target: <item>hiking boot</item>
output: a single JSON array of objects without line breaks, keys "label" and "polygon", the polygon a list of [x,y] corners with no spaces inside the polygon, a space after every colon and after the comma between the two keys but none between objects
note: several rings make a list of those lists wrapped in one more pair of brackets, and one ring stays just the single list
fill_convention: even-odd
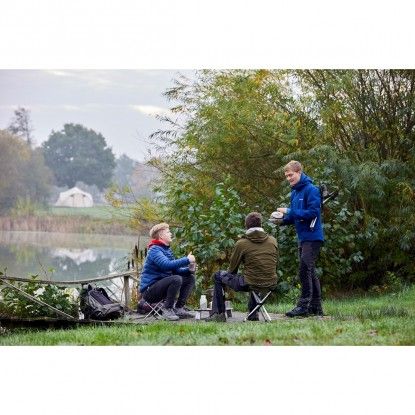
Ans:
[{"label": "hiking boot", "polygon": [[309,313],[310,315],[319,316],[324,316],[323,310],[321,306],[310,306],[309,309]]},{"label": "hiking boot", "polygon": [[183,307],[179,308],[174,308],[174,311],[177,316],[181,319],[192,318],[194,318],[194,313],[190,312],[190,311]]},{"label": "hiking boot", "polygon": [[251,315],[246,319],[249,321],[259,321],[259,316],[257,312]]},{"label": "hiking boot", "polygon": [[309,313],[309,312],[308,308],[299,306],[297,306],[292,310],[284,314],[286,315],[286,316],[291,318],[294,317],[300,317],[300,316],[304,317],[308,315]]},{"label": "hiking boot", "polygon": [[215,313],[204,320],[207,322],[226,322],[226,317],[225,313]]},{"label": "hiking boot", "polygon": [[164,308],[164,307],[161,309],[163,318],[170,321],[175,321],[179,320],[179,316],[176,315],[173,309],[174,308]]}]

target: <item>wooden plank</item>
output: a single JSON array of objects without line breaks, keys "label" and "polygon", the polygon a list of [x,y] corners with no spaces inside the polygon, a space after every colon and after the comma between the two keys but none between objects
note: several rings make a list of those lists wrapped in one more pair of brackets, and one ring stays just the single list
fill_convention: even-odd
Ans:
[{"label": "wooden plank", "polygon": [[35,282],[40,284],[53,285],[79,285],[91,283],[108,280],[128,276],[137,282],[139,279],[131,274],[138,274],[138,272],[133,270],[128,272],[117,274],[111,274],[104,276],[95,278],[73,281],[58,281],[35,279],[36,280],[25,278],[8,276],[4,275],[0,275],[0,281],[3,280],[25,282]]}]

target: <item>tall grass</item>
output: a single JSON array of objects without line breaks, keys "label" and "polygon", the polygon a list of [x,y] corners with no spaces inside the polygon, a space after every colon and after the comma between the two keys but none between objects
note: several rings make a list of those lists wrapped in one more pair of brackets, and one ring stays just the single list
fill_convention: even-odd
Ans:
[{"label": "tall grass", "polygon": [[114,221],[107,219],[99,219],[87,216],[61,216],[58,215],[54,216],[42,216],[6,217],[0,217],[0,231],[28,231],[51,232],[74,233],[90,233],[113,234],[132,234],[136,233],[126,223],[120,220]]}]

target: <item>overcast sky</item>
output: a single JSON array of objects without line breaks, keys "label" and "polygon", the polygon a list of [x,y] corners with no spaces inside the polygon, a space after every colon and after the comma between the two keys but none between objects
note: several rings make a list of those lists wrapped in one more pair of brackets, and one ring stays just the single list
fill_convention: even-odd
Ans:
[{"label": "overcast sky", "polygon": [[185,70],[13,70],[0,70],[0,129],[7,128],[13,116],[13,111],[20,105],[30,110],[35,144],[39,145],[48,138],[52,130],[62,130],[64,123],[79,123],[102,134],[113,151],[118,156],[124,153],[130,157],[140,161],[144,160],[147,153],[148,144],[146,143],[148,136],[163,125],[154,116],[168,111],[169,103],[162,94],[169,87],[173,85],[172,81],[180,73],[190,77],[194,77],[194,71]]}]

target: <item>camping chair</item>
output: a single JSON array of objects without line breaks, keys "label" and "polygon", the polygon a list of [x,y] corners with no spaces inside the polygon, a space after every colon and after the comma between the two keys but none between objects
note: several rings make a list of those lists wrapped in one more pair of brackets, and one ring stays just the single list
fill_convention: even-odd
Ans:
[{"label": "camping chair", "polygon": [[[142,296],[140,301],[139,299],[139,307],[144,311],[140,313],[145,315],[142,320],[145,321],[152,316],[156,319],[163,319],[161,310],[164,302],[164,299],[156,303],[150,303],[146,301]],[[139,251],[137,245],[134,252],[138,262],[139,255],[141,259],[141,263],[144,263],[148,253],[148,248]],[[129,268],[129,263],[128,266]],[[138,312],[138,307],[137,310]]]},{"label": "camping chair", "polygon": [[251,316],[257,312],[261,312],[265,322],[270,322],[271,318],[268,313],[264,305],[266,301],[270,295],[273,291],[274,290],[270,290],[263,295],[260,291],[251,289],[249,293],[255,299],[256,305],[253,310],[248,313],[244,320],[244,322],[246,322],[250,316]]},{"label": "camping chair", "polygon": [[141,302],[140,307],[143,310],[145,310],[143,319],[144,321],[148,319],[149,317],[153,317],[157,319],[163,319],[162,313],[161,311],[163,304],[164,300],[160,300],[159,302],[155,303],[150,303],[143,299],[143,298],[139,301]]}]

